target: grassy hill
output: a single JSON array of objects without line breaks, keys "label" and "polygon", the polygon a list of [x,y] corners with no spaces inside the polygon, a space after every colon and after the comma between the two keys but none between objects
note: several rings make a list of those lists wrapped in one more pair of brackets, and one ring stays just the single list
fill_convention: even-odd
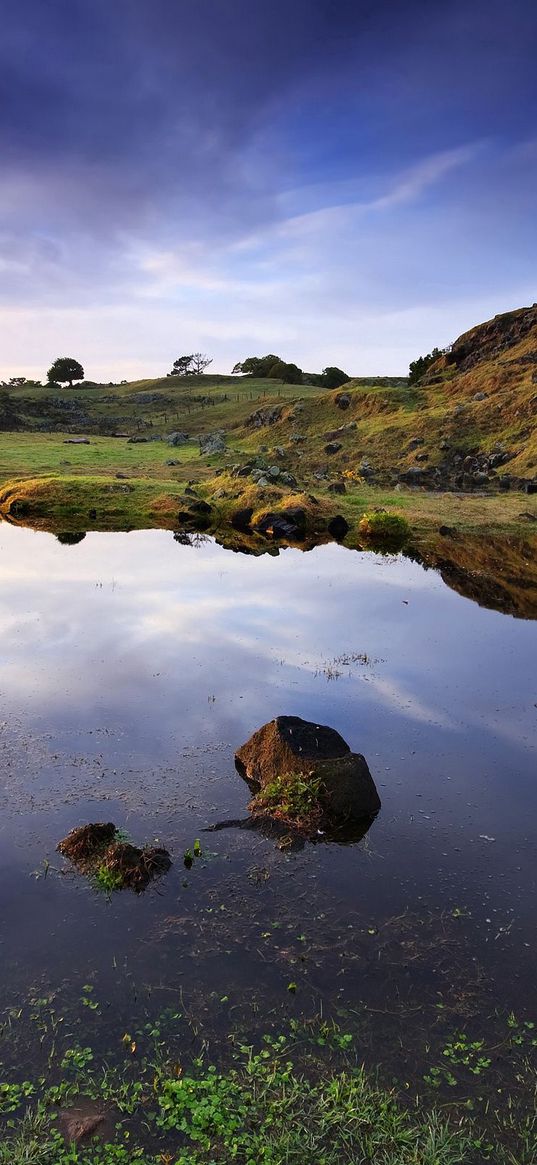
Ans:
[{"label": "grassy hill", "polygon": [[315,387],[223,376],[169,377],[120,385],[84,385],[73,390],[23,387],[0,391],[0,429],[21,435],[1,444],[0,480],[18,472],[58,471],[61,461],[73,461],[73,456],[58,458],[53,441],[45,440],[34,447],[22,433],[116,435],[113,448],[102,445],[87,446],[80,462],[93,473],[118,468],[158,476],[165,460],[162,446],[125,450],[125,437],[163,438],[178,429],[191,439],[179,456],[210,468],[213,462],[199,459],[198,437],[223,429],[231,455],[273,456],[276,448],[283,451],[287,467],[305,479],[326,480],[352,474],[370,484],[394,485],[398,481],[437,489],[452,486],[458,488],[493,487],[537,478],[537,310],[536,306],[498,316],[462,335],[416,386],[397,378],[352,379],[341,389],[326,393]]},{"label": "grassy hill", "polygon": [[[358,378],[329,393],[318,387],[227,376],[167,377],[118,385],[82,385],[76,388],[13,386],[0,390],[0,515],[33,515],[32,520],[59,522],[68,530],[75,520],[86,529],[154,524],[177,528],[177,514],[185,512],[185,492],[193,491],[211,507],[213,531],[230,521],[235,511],[247,508],[256,516],[297,503],[306,511],[313,538],[329,527],[330,515],[341,514],[353,529],[366,509],[389,507],[408,519],[415,533],[455,524],[462,530],[534,528],[536,505],[521,498],[521,491],[537,493],[537,305],[500,316],[463,334],[415,386],[403,378]],[[205,448],[207,437],[217,440]]]}]

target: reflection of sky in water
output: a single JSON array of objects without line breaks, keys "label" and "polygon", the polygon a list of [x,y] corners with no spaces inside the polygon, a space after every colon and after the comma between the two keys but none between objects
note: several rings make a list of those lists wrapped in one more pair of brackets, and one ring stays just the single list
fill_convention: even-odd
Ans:
[{"label": "reflection of sky in water", "polygon": [[[257,558],[232,554],[209,541],[196,549],[177,545],[170,533],[90,534],[76,547],[62,546],[53,537],[2,525],[0,529],[1,828],[4,847],[28,871],[69,827],[91,816],[118,818],[152,830],[179,852],[205,824],[244,813],[247,792],[232,768],[233,751],[257,726],[283,712],[331,724],[368,760],[384,803],[369,839],[375,858],[364,862],[361,850],[319,847],[294,859],[297,873],[321,870],[329,892],[344,902],[356,895],[357,862],[362,893],[394,910],[414,896],[456,900],[471,893],[494,898],[495,910],[508,910],[516,900],[520,924],[530,918],[534,888],[536,685],[537,626],[483,609],[449,590],[437,575],[409,562],[349,552],[334,545]],[[42,908],[48,921],[64,908],[66,891],[51,881],[50,888],[24,886],[25,910]],[[244,834],[226,834],[226,844],[239,863],[268,853],[271,844]],[[11,871],[0,895],[3,918],[12,918],[9,902],[21,890]],[[337,657],[365,652],[371,663],[333,664]],[[117,926],[134,908],[114,906]]]}]

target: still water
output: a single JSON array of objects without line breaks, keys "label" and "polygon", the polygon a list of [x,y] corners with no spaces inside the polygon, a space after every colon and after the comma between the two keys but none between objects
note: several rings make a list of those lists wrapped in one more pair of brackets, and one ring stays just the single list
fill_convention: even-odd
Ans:
[{"label": "still water", "polygon": [[[334,545],[257,557],[234,554],[208,539],[187,547],[163,531],[87,535],[78,545],[62,545],[51,535],[0,525],[0,941],[2,1010],[33,991],[64,991],[76,998],[89,982],[105,1005],[108,1026],[123,1031],[136,1014],[182,1003],[196,1011],[248,1010],[248,1023],[266,1024],[279,1011],[382,1015],[403,1031],[409,1013],[439,1005],[475,1015],[496,1009],[537,1012],[535,917],[537,815],[537,623],[488,610],[450,590],[439,575],[405,559],[353,552]],[[382,811],[364,839],[355,845],[317,844],[292,852],[278,849],[273,839],[237,827],[204,832],[218,822],[247,817],[248,790],[234,769],[233,752],[256,728],[283,713],[334,726],[367,759],[382,800]],[[140,844],[158,839],[173,855],[172,871],[142,895],[100,893],[55,852],[56,844],[71,828],[89,821],[112,821]],[[186,871],[182,854],[200,838],[204,856]],[[380,1059],[374,1026],[368,1037],[371,1059]]]}]

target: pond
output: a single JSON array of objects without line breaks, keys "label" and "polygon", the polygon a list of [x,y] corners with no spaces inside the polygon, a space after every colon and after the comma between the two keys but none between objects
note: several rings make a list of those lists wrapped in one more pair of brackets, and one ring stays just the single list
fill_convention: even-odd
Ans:
[{"label": "pond", "polygon": [[[333,544],[254,557],[235,553],[201,537],[186,546],[166,531],[89,534],[77,544],[63,544],[52,535],[1,524],[0,529],[1,598],[0,859],[1,1012],[19,1020],[20,1034],[2,1047],[2,1061],[16,1071],[39,1052],[25,1034],[26,1003],[55,1000],[79,1045],[119,1046],[124,1033],[167,1010],[182,1008],[200,1033],[218,1037],[234,1023],[250,1034],[319,1013],[356,1026],[361,1058],[396,1075],[413,1072],[424,1078],[460,1024],[479,1037],[497,1015],[530,1021],[537,1011],[535,917],[537,814],[537,623],[487,609],[451,590],[437,573],[403,557],[354,552]],[[282,713],[335,727],[355,751],[365,754],[382,800],[382,810],[365,837],[355,844],[308,844],[296,851],[235,823],[247,818],[248,789],[234,768],[234,751],[262,724]],[[92,821],[112,821],[138,843],[156,842],[170,851],[174,866],[143,894],[101,892],[56,853],[56,844],[73,827]],[[198,838],[203,852],[187,870],[182,857]]]}]

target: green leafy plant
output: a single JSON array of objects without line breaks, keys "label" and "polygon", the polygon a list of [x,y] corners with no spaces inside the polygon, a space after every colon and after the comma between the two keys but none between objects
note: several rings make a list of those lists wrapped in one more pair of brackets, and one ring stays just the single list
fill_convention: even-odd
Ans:
[{"label": "green leafy plant", "polygon": [[319,824],[322,818],[322,798],[323,788],[321,779],[298,772],[288,772],[276,777],[262,788],[251,801],[250,808],[254,813],[265,814],[292,826],[309,831],[314,830]]}]

